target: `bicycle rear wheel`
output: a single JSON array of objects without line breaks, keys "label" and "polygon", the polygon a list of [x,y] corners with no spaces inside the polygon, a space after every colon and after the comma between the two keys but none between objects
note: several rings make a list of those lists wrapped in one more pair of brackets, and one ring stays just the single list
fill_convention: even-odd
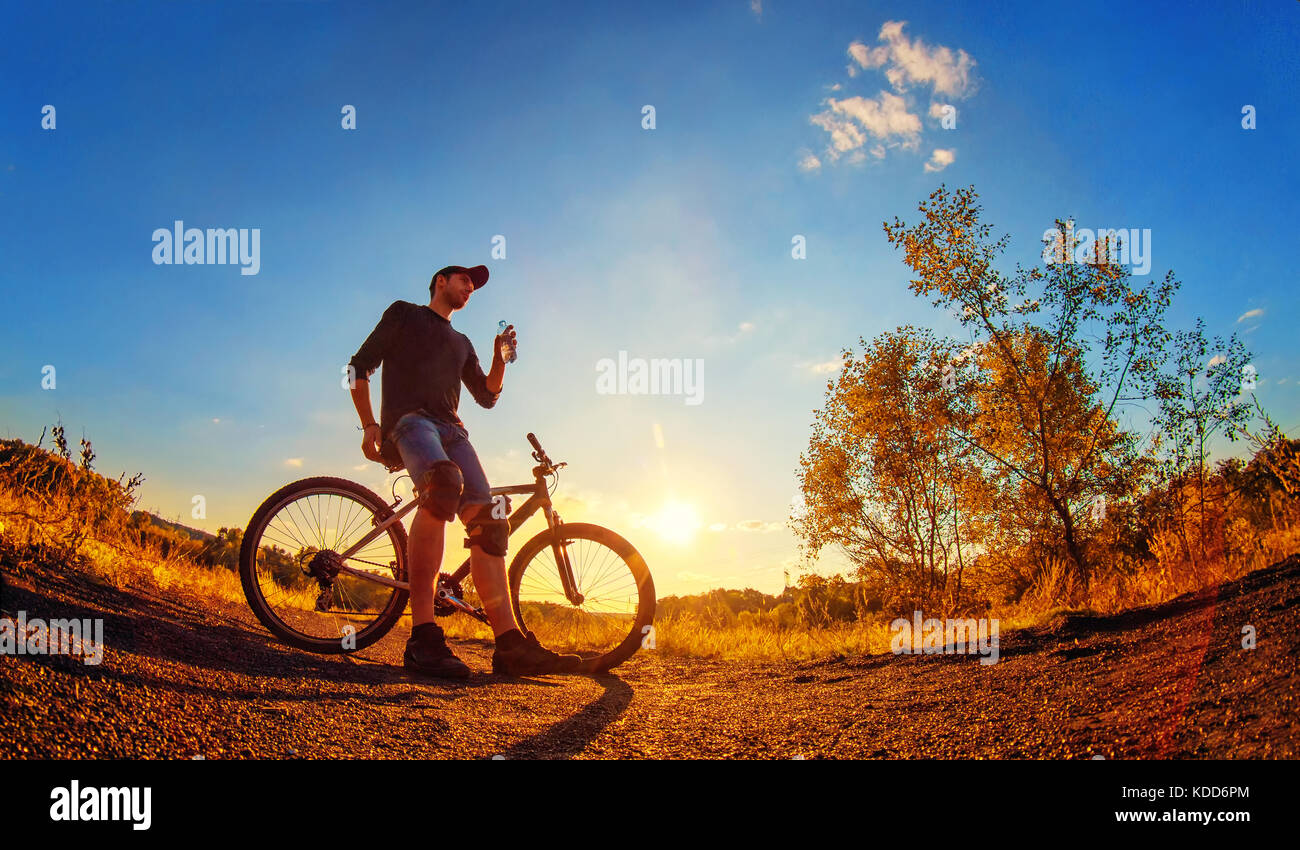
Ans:
[{"label": "bicycle rear wheel", "polygon": [[339,478],[319,477],[292,482],[269,497],[256,511],[244,532],[240,557],[240,578],[253,614],[275,635],[292,646],[319,653],[338,654],[365,648],[382,638],[404,613],[409,592],[328,568],[336,563],[396,581],[407,582],[407,534],[400,520],[346,560],[336,558],[394,512],[379,496],[360,484]]},{"label": "bicycle rear wheel", "polygon": [[[588,672],[603,672],[630,658],[642,645],[652,629],[655,606],[654,583],[643,558],[629,542],[609,529],[586,523],[567,523],[545,530],[527,541],[512,561],[509,574],[513,607],[520,624],[535,633],[542,644],[555,651],[576,653],[586,659]],[[568,557],[579,598],[576,603],[564,593],[554,548],[556,543]]]}]

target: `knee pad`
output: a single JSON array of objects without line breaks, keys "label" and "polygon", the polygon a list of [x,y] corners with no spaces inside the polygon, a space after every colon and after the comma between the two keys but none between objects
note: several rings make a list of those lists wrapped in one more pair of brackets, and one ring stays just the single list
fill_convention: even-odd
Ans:
[{"label": "knee pad", "polygon": [[508,541],[510,533],[509,521],[504,519],[491,519],[490,509],[486,508],[479,511],[466,525],[467,532],[470,536],[465,540],[464,547],[479,546],[484,553],[496,556],[505,556],[508,551]]},{"label": "knee pad", "polygon": [[421,489],[421,495],[424,500],[423,508],[440,520],[447,521],[454,520],[459,504],[464,482],[460,468],[453,461],[437,461],[426,474]]}]

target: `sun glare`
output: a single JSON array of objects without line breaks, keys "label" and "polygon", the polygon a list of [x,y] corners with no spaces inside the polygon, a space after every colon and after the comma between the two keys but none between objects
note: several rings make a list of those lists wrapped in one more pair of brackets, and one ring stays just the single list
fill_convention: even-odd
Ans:
[{"label": "sun glare", "polygon": [[654,531],[664,540],[671,543],[682,545],[690,542],[702,525],[694,506],[678,501],[669,501],[655,514],[647,519],[646,525]]}]

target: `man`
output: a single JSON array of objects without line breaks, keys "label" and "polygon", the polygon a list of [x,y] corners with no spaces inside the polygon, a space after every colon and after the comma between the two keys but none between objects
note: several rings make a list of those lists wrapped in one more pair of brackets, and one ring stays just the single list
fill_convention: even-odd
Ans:
[{"label": "man", "polygon": [[[471,670],[447,648],[444,632],[434,619],[434,588],[443,553],[445,524],[459,515],[467,530],[473,580],[495,634],[492,672],[516,675],[577,672],[582,659],[575,655],[559,655],[543,648],[531,632],[523,633],[514,617],[505,566],[509,529],[508,520],[492,519],[490,486],[457,412],[462,381],[480,407],[493,408],[502,390],[505,366],[502,344],[516,345],[513,325],[495,338],[491,371],[485,375],[470,340],[450,325],[449,315],[466,305],[472,293],[487,283],[488,269],[482,265],[471,268],[450,265],[436,272],[430,284],[431,300],[427,306],[396,300],[350,361],[355,379],[351,395],[364,428],[362,451],[367,458],[381,463],[397,454],[411,477],[421,503],[412,523],[407,546],[413,628],[404,653],[405,668],[434,676],[464,678]],[[375,423],[370,403],[369,376],[383,363],[381,421]]]}]

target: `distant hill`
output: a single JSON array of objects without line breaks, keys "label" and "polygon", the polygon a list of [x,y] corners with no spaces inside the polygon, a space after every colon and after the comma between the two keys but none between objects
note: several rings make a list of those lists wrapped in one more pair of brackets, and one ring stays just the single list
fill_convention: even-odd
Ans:
[{"label": "distant hill", "polygon": [[205,542],[216,538],[214,534],[167,520],[149,512],[135,510],[137,511],[132,511],[131,518],[133,523],[141,521],[137,518],[142,516],[151,524],[180,533],[194,540]]}]

